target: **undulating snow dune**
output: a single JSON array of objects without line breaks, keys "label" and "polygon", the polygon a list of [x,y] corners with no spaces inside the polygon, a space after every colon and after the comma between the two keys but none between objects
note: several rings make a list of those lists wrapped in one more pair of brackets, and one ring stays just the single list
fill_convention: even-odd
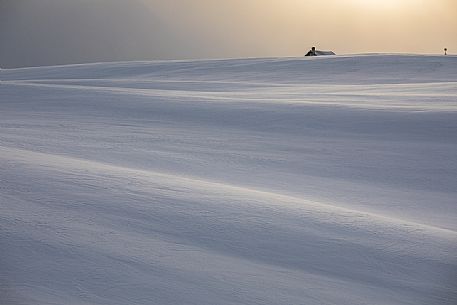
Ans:
[{"label": "undulating snow dune", "polygon": [[415,304],[457,304],[457,56],[382,55],[305,58],[209,60],[106,63],[0,70],[0,305],[73,304],[77,305],[176,304],[339,304]]}]

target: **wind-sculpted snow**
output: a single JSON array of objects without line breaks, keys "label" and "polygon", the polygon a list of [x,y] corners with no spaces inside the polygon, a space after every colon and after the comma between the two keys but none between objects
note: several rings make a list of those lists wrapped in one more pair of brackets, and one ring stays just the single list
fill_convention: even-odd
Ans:
[{"label": "wind-sculpted snow", "polygon": [[455,304],[457,300],[457,57],[378,55],[308,58],[112,63],[0,70],[0,304],[339,304]]}]

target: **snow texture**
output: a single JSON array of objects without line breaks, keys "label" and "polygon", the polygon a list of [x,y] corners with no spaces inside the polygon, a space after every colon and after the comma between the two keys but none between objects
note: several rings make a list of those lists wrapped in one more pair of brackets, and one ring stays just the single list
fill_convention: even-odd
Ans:
[{"label": "snow texture", "polygon": [[406,304],[449,305],[457,303],[457,56],[377,55],[304,58],[211,60],[103,63],[1,70],[0,95],[0,303],[7,305],[69,304],[74,305],[194,304],[199,305],[251,304],[394,305]]},{"label": "snow texture", "polygon": [[329,55],[337,55],[332,51],[326,51],[316,50],[315,52],[316,56]]}]

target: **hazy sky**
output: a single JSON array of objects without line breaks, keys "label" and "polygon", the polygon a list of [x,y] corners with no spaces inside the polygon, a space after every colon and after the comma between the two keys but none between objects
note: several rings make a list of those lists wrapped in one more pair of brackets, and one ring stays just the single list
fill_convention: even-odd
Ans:
[{"label": "hazy sky", "polygon": [[302,56],[313,44],[319,48],[332,50],[339,54],[374,52],[442,53],[444,46],[457,55],[457,0],[215,0],[0,0],[0,67],[10,67],[118,60],[248,57],[287,56]]}]

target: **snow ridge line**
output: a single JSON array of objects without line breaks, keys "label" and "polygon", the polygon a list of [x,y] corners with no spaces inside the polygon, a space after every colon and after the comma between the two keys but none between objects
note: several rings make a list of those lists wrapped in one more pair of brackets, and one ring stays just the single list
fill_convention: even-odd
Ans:
[{"label": "snow ridge line", "polygon": [[[339,107],[374,110],[390,110],[418,111],[457,112],[457,107],[454,105],[441,105],[437,108],[434,104],[415,106],[400,104],[383,104],[379,105],[367,103],[355,102],[335,102],[330,100],[314,99],[314,95],[332,97],[336,96],[359,97],[380,97],[385,96],[381,93],[375,93],[365,92],[356,94],[352,92],[350,93],[337,93],[333,92],[317,93],[306,92],[302,93],[302,97],[285,97],[281,96],[282,92],[273,92],[277,95],[272,98],[256,98],[244,93],[236,94],[228,94],[221,92],[186,90],[147,88],[140,88],[117,86],[99,86],[87,84],[65,84],[65,82],[53,83],[52,80],[25,80],[3,81],[1,83],[6,85],[73,90],[84,90],[88,92],[100,92],[123,95],[131,95],[149,97],[169,97],[182,99],[202,102],[215,101],[253,103],[267,105],[299,105],[335,107]],[[438,97],[434,94],[421,94],[401,93],[401,97]],[[267,85],[289,90],[298,86],[295,84],[269,84]],[[429,85],[457,85],[457,82],[453,82],[445,83],[439,82],[437,83],[425,83]],[[439,97],[447,98],[457,96],[452,93],[441,93]],[[85,79],[68,79],[67,81],[88,81]],[[415,85],[414,83],[408,84],[388,84],[392,86],[405,85]],[[113,81],[110,79],[93,79],[97,81]],[[367,87],[360,85],[348,85],[349,87]],[[157,80],[151,80],[154,84]],[[206,83],[206,81],[201,81],[201,83]],[[317,85],[314,87],[321,87]]]},{"label": "snow ridge line", "polygon": [[[46,83],[27,81],[6,81],[5,84],[17,86],[24,86],[44,88],[50,88],[63,89],[78,90],[95,91],[115,94],[152,96],[171,96],[174,98],[185,98],[202,99],[206,101],[210,100],[214,101],[223,100],[239,100],[239,97],[227,96],[223,96],[223,94],[216,94],[213,92],[180,90],[162,89],[151,88],[149,89],[144,89],[127,87],[111,86],[78,85],[73,84],[71,85],[66,84]],[[258,101],[258,99],[252,99],[251,97],[250,101]],[[243,97],[243,101],[249,98]]]},{"label": "snow ridge line", "polygon": [[391,226],[402,228],[407,231],[411,231],[411,228],[422,231],[421,233],[446,237],[453,240],[457,239],[457,232],[453,230],[415,222],[398,218],[389,217],[379,214],[351,209],[330,204],[273,192],[219,182],[210,181],[195,177],[183,176],[155,171],[132,168],[90,160],[54,154],[33,151],[15,148],[0,146],[0,159],[20,162],[26,164],[50,168],[51,169],[63,169],[75,171],[84,170],[84,172],[95,173],[103,172],[112,174],[119,173],[131,175],[138,179],[158,178],[167,180],[167,183],[172,183],[210,192],[210,191],[229,194],[235,194],[244,193],[248,196],[278,201],[277,205],[285,209],[289,207],[299,208],[321,213],[326,212],[344,217],[352,217],[361,223],[366,223],[391,227]]}]

